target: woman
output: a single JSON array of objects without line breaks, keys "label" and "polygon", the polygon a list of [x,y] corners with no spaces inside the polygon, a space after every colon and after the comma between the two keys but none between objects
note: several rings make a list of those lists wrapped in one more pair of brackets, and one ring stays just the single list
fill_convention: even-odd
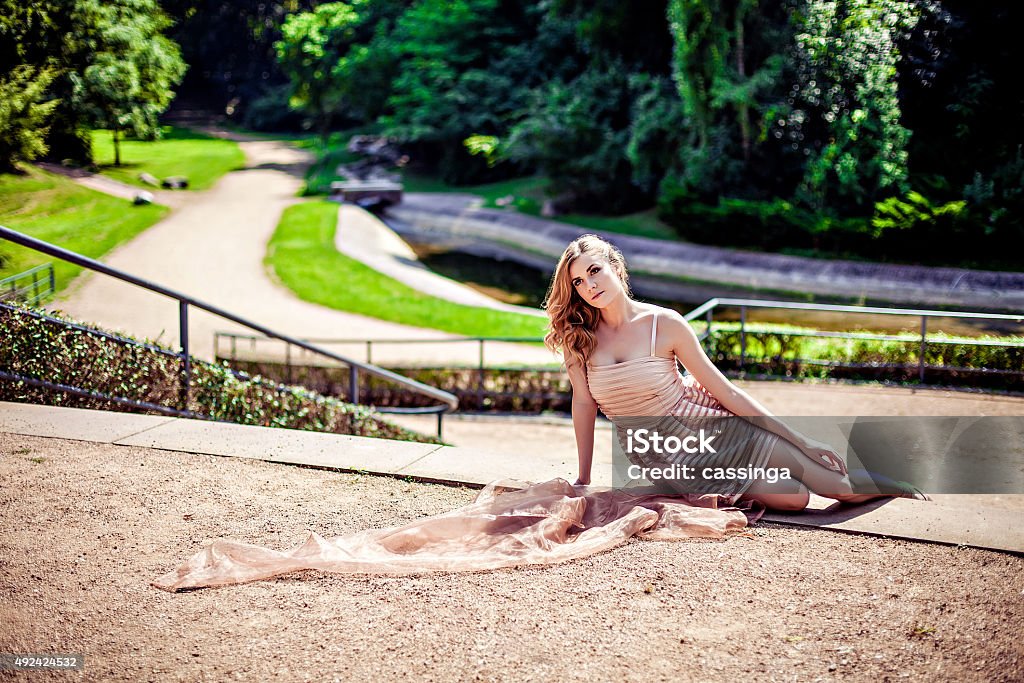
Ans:
[{"label": "woman", "polygon": [[[407,574],[434,571],[472,571],[530,564],[551,564],[598,553],[636,537],[665,540],[691,538],[722,539],[739,533],[763,511],[759,506],[731,507],[739,495],[775,509],[801,510],[808,502],[808,489],[847,502],[859,502],[876,496],[854,494],[843,462],[831,448],[800,436],[772,417],[757,402],[728,382],[706,358],[688,324],[673,312],[630,299],[624,261],[618,251],[599,238],[585,235],[570,244],[558,265],[547,300],[552,329],[545,341],[563,350],[573,389],[573,418],[579,453],[580,476],[574,486],[561,478],[539,483],[495,482],[484,489],[473,502],[459,509],[396,526],[325,539],[311,531],[303,543],[285,552],[227,539],[218,540],[151,584],[160,589],[175,591],[260,580],[304,569],[317,569],[338,573]],[[731,496],[704,495],[696,490],[677,495],[589,486],[596,413],[599,405],[609,417],[625,420],[629,415],[656,415],[651,407],[676,416],[725,417],[740,415],[765,418],[767,431],[749,424],[739,457],[799,473],[799,480],[745,483]],[[678,357],[700,382],[682,379],[675,368]],[[650,354],[637,355],[650,342]]]},{"label": "woman", "polygon": [[[856,493],[841,457],[827,445],[801,435],[773,417],[759,402],[731,383],[708,359],[691,327],[677,312],[631,299],[624,257],[616,248],[595,235],[583,235],[569,244],[556,267],[545,305],[552,325],[544,341],[554,351],[561,350],[573,389],[572,414],[579,459],[578,485],[590,484],[595,422],[598,409],[619,425],[620,438],[630,417],[667,415],[677,418],[680,426],[739,416],[751,419],[743,422],[731,453],[702,458],[683,456],[681,462],[727,465],[741,464],[791,473],[793,478],[734,479],[720,484],[720,492],[762,503],[773,510],[798,511],[808,504],[809,491],[846,503],[860,503],[881,495]],[[677,358],[692,376],[684,378],[677,370]]]}]

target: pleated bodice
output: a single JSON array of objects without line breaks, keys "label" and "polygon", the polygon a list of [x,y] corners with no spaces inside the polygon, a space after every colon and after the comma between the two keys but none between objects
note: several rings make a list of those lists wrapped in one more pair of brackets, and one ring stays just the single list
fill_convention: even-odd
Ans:
[{"label": "pleated bodice", "polygon": [[[778,439],[776,435],[760,428],[730,412],[691,375],[683,376],[679,371],[675,357],[669,358],[656,355],[657,316],[652,324],[650,353],[646,356],[608,365],[588,366],[587,379],[589,389],[602,413],[617,426],[616,434],[620,447],[630,461],[643,466],[677,463],[698,467],[764,467]],[[670,456],[638,455],[627,452],[623,439],[631,426],[655,431],[663,436],[674,435],[682,438],[696,433],[699,428],[713,429],[717,439],[715,452],[693,455],[681,453]],[[707,491],[738,495],[750,487],[752,480],[732,480],[710,483]]]},{"label": "pleated bodice", "polygon": [[727,417],[732,415],[691,376],[681,376],[675,359],[650,355],[644,357],[610,365],[589,367],[587,377],[590,391],[603,413],[612,420],[619,416],[655,416],[674,415],[678,416]]}]

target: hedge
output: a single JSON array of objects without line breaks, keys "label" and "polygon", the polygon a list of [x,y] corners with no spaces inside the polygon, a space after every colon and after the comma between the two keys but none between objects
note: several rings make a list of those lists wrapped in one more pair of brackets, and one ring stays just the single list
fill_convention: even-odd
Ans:
[{"label": "hedge", "polygon": [[[199,417],[218,421],[432,443],[442,443],[438,440],[389,423],[372,409],[326,397],[301,387],[281,385],[258,376],[249,376],[232,370],[226,363],[215,364],[192,357],[187,403],[181,404],[182,377],[180,360],[173,350],[151,341],[139,341],[37,309],[0,304],[0,371],[25,377],[173,409],[185,409]],[[116,402],[97,396],[81,396],[73,393],[34,386],[26,382],[0,379],[0,400],[128,412],[160,412]]]}]

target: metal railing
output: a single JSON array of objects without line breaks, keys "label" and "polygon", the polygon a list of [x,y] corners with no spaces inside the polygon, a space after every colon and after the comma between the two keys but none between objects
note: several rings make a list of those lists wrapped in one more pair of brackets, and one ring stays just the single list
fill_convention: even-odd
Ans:
[{"label": "metal railing", "polygon": [[55,290],[55,280],[53,263],[46,263],[0,280],[0,301],[23,303],[30,306],[38,305],[44,298],[52,294]]},{"label": "metal railing", "polygon": [[[476,393],[481,397],[486,393],[484,388],[487,368],[485,361],[485,346],[486,342],[519,343],[543,343],[543,338],[538,337],[465,336],[437,339],[376,339],[334,338],[308,338],[303,341],[321,345],[341,345],[364,346],[366,362],[371,364],[373,356],[373,349],[391,345],[465,344],[472,343],[476,345],[476,357],[473,366],[477,372]],[[245,334],[216,331],[214,335],[214,356],[233,362],[239,361],[238,342],[242,341],[254,345],[269,338]],[[286,379],[292,377],[294,368],[303,366],[293,356],[291,347],[286,344],[283,361]],[[221,355],[221,339],[230,342],[228,355]],[[418,409],[379,408],[379,410],[410,412]],[[275,356],[274,361],[283,360]],[[240,360],[255,360],[244,358]]]},{"label": "metal railing", "polygon": [[[143,288],[149,291],[177,300],[179,304],[179,327],[180,353],[176,354],[180,360],[182,377],[180,401],[182,407],[181,414],[185,415],[188,404],[192,361],[189,343],[189,309],[193,307],[238,324],[265,336],[331,359],[350,367],[350,402],[358,403],[359,372],[363,372],[398,384],[417,394],[423,395],[439,402],[438,406],[404,409],[390,408],[386,412],[417,413],[436,413],[438,417],[438,433],[440,437],[443,414],[458,407],[458,400],[453,394],[421,383],[385,369],[319,348],[313,344],[275,331],[234,314],[184,294],[132,275],[94,260],[2,226],[0,226],[0,238],[85,268]],[[34,380],[46,386],[45,380]],[[64,388],[53,386],[59,390]]]},{"label": "metal railing", "polygon": [[[1024,343],[1009,341],[985,340],[966,338],[929,338],[928,321],[935,318],[948,318],[1001,321],[1024,324],[1024,314],[994,314],[959,311],[949,311],[853,306],[727,298],[713,298],[684,316],[689,323],[704,317],[706,329],[699,337],[708,347],[715,309],[726,307],[740,308],[740,369],[747,363],[747,313],[750,308],[841,313],[848,314],[901,316],[919,319],[919,335],[913,339],[896,335],[819,331],[788,331],[784,333],[790,336],[904,342],[918,343],[918,361],[917,366],[919,381],[924,382],[926,369],[965,369],[930,365],[926,364],[926,351],[930,344],[953,345],[995,346],[1011,348],[1024,348]],[[906,364],[873,365],[873,367],[894,367],[907,368]],[[801,362],[816,362],[797,358]]]},{"label": "metal railing", "polygon": [[[709,354],[713,352],[711,331],[716,311],[726,308],[739,308],[740,364],[741,370],[750,359],[747,352],[748,309],[769,309],[857,315],[881,315],[917,318],[917,335],[909,340],[907,336],[818,330],[784,331],[789,336],[916,343],[918,347],[918,361],[915,367],[920,381],[924,382],[926,370],[975,370],[975,368],[956,368],[944,365],[928,365],[924,354],[930,345],[950,345],[997,346],[1013,348],[1024,347],[1022,342],[940,337],[929,331],[928,319],[949,318],[998,321],[1024,324],[1024,314],[996,314],[956,311],[871,307],[728,298],[713,298],[683,316],[689,322],[704,321],[705,327],[697,333]],[[364,347],[367,362],[372,362],[373,349],[388,345],[412,345],[472,343],[477,345],[475,366],[478,373],[477,390],[482,393],[485,374],[485,343],[490,342],[538,343],[543,340],[538,337],[477,337],[467,336],[442,339],[395,339],[319,338],[306,341],[326,345],[359,345]],[[227,359],[238,359],[237,342],[243,340],[254,344],[267,338],[250,335],[215,331],[214,347],[219,355],[223,339],[230,343]],[[287,347],[283,361],[288,372],[297,362]],[[791,360],[808,364],[839,365],[834,362],[800,358]],[[906,364],[872,365],[871,367],[907,368]],[[1013,371],[991,370],[996,373]],[[844,363],[845,368],[856,364]]]}]

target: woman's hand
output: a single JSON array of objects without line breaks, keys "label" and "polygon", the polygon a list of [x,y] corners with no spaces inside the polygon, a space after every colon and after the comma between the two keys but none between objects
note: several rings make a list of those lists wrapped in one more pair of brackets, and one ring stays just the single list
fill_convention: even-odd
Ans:
[{"label": "woman's hand", "polygon": [[843,475],[847,474],[847,467],[844,461],[832,447],[825,443],[805,437],[799,447],[802,452],[813,461],[825,467],[830,470],[838,472]]}]

